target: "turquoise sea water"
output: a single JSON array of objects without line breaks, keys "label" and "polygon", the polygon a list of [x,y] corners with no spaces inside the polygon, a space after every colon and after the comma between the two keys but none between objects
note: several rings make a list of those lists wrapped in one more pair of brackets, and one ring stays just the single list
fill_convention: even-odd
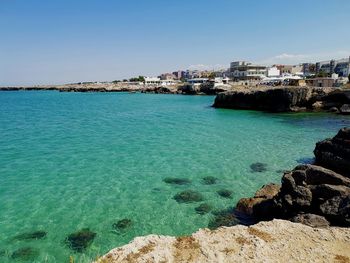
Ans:
[{"label": "turquoise sea water", "polygon": [[[125,244],[137,236],[153,233],[168,235],[185,235],[207,226],[212,214],[200,215],[193,210],[199,204],[179,204],[172,198],[176,193],[188,189],[197,190],[205,196],[205,201],[218,209],[234,206],[239,198],[251,195],[265,183],[280,181],[281,174],[278,170],[292,169],[296,165],[313,157],[314,145],[318,140],[332,136],[343,126],[350,126],[349,117],[324,114],[271,114],[249,111],[238,111],[210,108],[215,97],[116,93],[63,93],[47,91],[43,92],[0,92],[0,262],[18,262],[10,256],[18,248],[31,247],[40,251],[34,262],[69,262],[69,256],[73,256],[77,262],[87,262],[117,246]],[[89,228],[97,234],[91,246],[83,254],[75,253],[63,243],[67,235],[83,228]],[[15,240],[14,236],[36,230],[48,231],[47,237],[39,240]],[[113,231],[112,224],[123,218],[130,218],[133,222],[132,227],[120,235]],[[186,186],[169,185],[161,181],[167,177],[189,178],[193,182]],[[251,173],[250,165],[257,162],[267,163],[267,172]],[[220,179],[215,185],[202,185],[201,177],[214,176]],[[221,198],[215,191],[228,188],[233,191],[232,199]]]}]

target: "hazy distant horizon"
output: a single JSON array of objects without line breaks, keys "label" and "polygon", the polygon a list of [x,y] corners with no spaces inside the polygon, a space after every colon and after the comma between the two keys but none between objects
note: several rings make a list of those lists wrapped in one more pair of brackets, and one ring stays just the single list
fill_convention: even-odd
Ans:
[{"label": "hazy distant horizon", "polygon": [[244,60],[262,64],[296,64],[304,62],[315,62],[321,60],[345,58],[350,55],[350,37],[347,33],[349,20],[350,2],[345,0],[337,0],[320,4],[317,0],[281,2],[274,0],[245,3],[226,0],[212,1],[206,0],[201,2],[180,0],[175,2],[167,2],[158,0],[142,1],[70,1],[66,0],[45,2],[39,1],[11,0],[0,4],[0,86],[43,85],[72,83],[88,81],[111,81],[141,75],[156,76],[162,73],[188,69],[207,69],[228,68],[231,61]]}]

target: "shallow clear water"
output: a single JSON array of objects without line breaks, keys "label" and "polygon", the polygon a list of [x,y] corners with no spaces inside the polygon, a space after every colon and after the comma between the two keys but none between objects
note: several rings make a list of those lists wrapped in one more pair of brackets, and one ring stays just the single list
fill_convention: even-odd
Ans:
[{"label": "shallow clear water", "polygon": [[[193,210],[199,204],[178,204],[172,197],[181,190],[194,189],[204,194],[206,201],[218,209],[235,205],[239,198],[251,195],[265,183],[280,181],[281,174],[278,170],[291,169],[296,165],[313,157],[314,144],[319,140],[334,135],[340,127],[350,126],[350,118],[326,114],[268,114],[250,111],[237,111],[211,108],[214,96],[193,96],[111,93],[63,93],[47,91],[43,92],[0,92],[0,262],[17,262],[7,256],[18,248],[31,246],[40,250],[35,262],[68,262],[70,254],[79,262],[87,262],[115,247],[129,242],[133,237],[152,233],[170,235],[185,235],[208,225],[211,215],[199,215]],[[71,233],[87,227],[97,233],[94,243],[82,254],[73,253],[64,243],[65,237]],[[16,235],[35,230],[44,230],[48,232],[46,238],[40,240],[22,241],[12,239]],[[121,235],[112,231],[112,224],[122,218],[132,218],[133,226]],[[193,184],[187,186],[166,185],[162,180],[167,177],[181,177],[191,179]],[[267,172],[251,173],[250,165],[256,162],[267,163]],[[214,185],[203,185],[200,179],[206,176],[219,177],[219,182]],[[224,199],[215,192],[221,189],[232,189],[233,199]]]}]

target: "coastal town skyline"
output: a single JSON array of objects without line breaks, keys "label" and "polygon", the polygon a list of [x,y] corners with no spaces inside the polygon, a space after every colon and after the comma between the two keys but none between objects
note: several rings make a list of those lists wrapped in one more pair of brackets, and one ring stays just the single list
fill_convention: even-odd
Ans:
[{"label": "coastal town skyline", "polygon": [[[16,0],[4,2],[0,8],[0,24],[4,25],[0,30],[3,40],[0,44],[0,85],[31,85],[72,83],[80,81],[109,81],[134,77],[139,75],[156,76],[162,73],[188,69],[197,70],[215,70],[228,67],[230,62],[244,60],[263,65],[283,64],[292,65],[301,63],[346,58],[350,55],[348,44],[350,39],[341,26],[347,23],[350,3],[342,0],[318,5],[316,1],[285,3],[274,1],[257,2],[253,5],[228,1],[204,1],[199,5],[193,2],[164,3],[160,1],[140,2],[135,9],[135,4],[118,1],[107,1],[102,5],[96,1],[83,2],[51,1],[47,3]],[[323,17],[327,17],[327,23],[321,23]],[[340,37],[342,41],[334,41]]]}]

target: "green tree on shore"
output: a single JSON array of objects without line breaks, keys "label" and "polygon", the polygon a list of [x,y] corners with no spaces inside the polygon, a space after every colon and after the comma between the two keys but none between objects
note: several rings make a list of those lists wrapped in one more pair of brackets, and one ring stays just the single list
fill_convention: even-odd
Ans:
[{"label": "green tree on shore", "polygon": [[138,77],[130,78],[129,81],[132,82],[145,82],[145,80],[144,76],[140,76]]},{"label": "green tree on shore", "polygon": [[319,71],[316,75],[316,77],[329,77],[329,74],[327,73],[323,70]]}]

